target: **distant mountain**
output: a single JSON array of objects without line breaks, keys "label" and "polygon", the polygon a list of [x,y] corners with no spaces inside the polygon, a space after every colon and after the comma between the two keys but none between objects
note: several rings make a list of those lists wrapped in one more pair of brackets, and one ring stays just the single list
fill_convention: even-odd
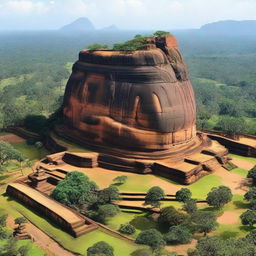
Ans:
[{"label": "distant mountain", "polygon": [[83,18],[80,18],[71,23],[64,26],[59,30],[63,31],[90,31],[95,30],[94,26],[91,21],[87,18],[85,17],[81,17]]},{"label": "distant mountain", "polygon": [[225,21],[221,21],[207,24],[201,27],[200,31],[209,33],[218,34],[224,34],[241,35],[245,35],[256,34],[256,20],[246,20],[240,21],[229,20]]},{"label": "distant mountain", "polygon": [[115,25],[114,24],[109,26],[108,26],[101,29],[101,30],[108,31],[115,31],[120,29]]}]

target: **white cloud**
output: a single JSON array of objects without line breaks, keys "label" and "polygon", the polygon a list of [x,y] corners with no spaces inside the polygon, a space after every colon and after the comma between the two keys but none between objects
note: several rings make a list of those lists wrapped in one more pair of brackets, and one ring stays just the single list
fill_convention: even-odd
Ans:
[{"label": "white cloud", "polygon": [[57,28],[79,17],[88,17],[98,27],[103,27],[108,25],[115,24],[121,28],[141,29],[144,28],[150,29],[185,28],[199,27],[206,23],[219,20],[236,19],[256,19],[256,0],[1,0],[0,9],[0,28],[4,26],[3,21],[10,27],[15,26],[20,29],[22,25],[28,28]]}]

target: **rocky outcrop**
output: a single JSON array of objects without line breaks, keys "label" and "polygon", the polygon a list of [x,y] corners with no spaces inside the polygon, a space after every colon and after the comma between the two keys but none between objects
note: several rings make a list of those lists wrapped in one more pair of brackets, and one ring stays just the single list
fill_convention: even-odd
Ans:
[{"label": "rocky outcrop", "polygon": [[195,121],[196,117],[195,100],[193,91],[182,56],[178,48],[176,39],[172,36],[152,39],[145,50],[123,52],[125,51],[92,51],[84,50],[79,53],[79,60],[73,65],[73,71],[66,88],[64,102],[64,114],[66,126],[72,129],[68,131],[70,137],[73,130],[77,130],[81,141],[93,144],[100,144],[141,151],[153,151],[169,149],[178,144],[186,143],[196,137]]}]

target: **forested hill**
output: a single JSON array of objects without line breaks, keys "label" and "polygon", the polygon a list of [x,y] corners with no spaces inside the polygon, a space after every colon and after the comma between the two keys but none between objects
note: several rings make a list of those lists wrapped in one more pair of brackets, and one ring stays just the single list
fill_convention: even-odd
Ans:
[{"label": "forested hill", "polygon": [[[89,45],[97,43],[110,45],[128,40],[137,34],[151,34],[153,31],[108,31],[94,31],[82,34],[78,33],[68,34],[54,31],[50,32],[24,32],[0,33],[0,126],[15,124],[22,124],[24,117],[29,114],[42,114],[47,116],[58,108],[61,104],[66,82],[70,72],[72,64],[77,58],[79,51]],[[220,35],[204,35],[198,31],[174,31],[189,67],[190,73],[197,97],[199,116],[198,125],[210,129],[217,128],[221,119],[231,116],[240,122],[242,117],[246,125],[245,130],[256,134],[256,74],[255,70],[256,56],[256,36]]]}]

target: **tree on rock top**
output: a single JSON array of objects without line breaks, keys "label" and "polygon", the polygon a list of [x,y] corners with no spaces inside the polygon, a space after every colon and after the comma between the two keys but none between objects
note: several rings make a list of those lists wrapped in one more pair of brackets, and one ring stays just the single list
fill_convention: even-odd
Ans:
[{"label": "tree on rock top", "polygon": [[95,243],[95,244],[87,249],[87,256],[114,256],[114,251],[113,247],[109,245],[109,244],[103,241],[102,241]]},{"label": "tree on rock top", "polygon": [[76,209],[79,209],[80,207],[85,205],[89,207],[91,205],[97,202],[97,189],[98,189],[97,185],[86,176],[82,173],[77,171],[74,171],[67,174],[65,179],[63,181],[59,182],[55,189],[52,191],[51,196],[56,200],[64,204]]},{"label": "tree on rock top", "polygon": [[145,205],[152,205],[154,207],[159,207],[160,205],[160,199],[161,201],[164,197],[164,192],[159,186],[155,186],[149,189],[145,198]]}]

